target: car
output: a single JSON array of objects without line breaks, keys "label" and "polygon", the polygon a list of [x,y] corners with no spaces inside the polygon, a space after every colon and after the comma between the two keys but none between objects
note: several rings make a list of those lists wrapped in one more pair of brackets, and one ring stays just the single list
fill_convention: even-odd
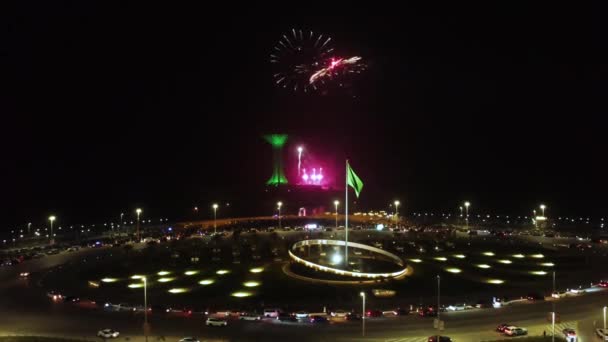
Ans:
[{"label": "car", "polygon": [[181,339],[180,338],[179,342],[199,342],[201,341],[194,337],[185,337]]},{"label": "car", "polygon": [[420,317],[437,317],[437,311],[432,307],[427,307],[429,308],[424,308],[419,310],[418,313]]},{"label": "car", "polygon": [[544,296],[538,293],[529,293],[526,298],[530,301],[544,301]]},{"label": "car", "polygon": [[504,329],[504,334],[508,336],[518,336],[525,335],[527,334],[527,330],[524,328],[513,326],[509,326]]},{"label": "car", "polygon": [[97,336],[100,337],[107,339],[108,338],[117,338],[120,334],[119,332],[111,329],[105,329],[98,331]]},{"label": "car", "polygon": [[581,289],[569,289],[568,292],[572,294],[581,294],[585,293],[585,290]]},{"label": "car", "polygon": [[608,280],[603,280],[599,282],[598,285],[599,286],[604,288],[608,288]]},{"label": "car", "polygon": [[465,304],[457,304],[455,305],[450,305],[446,307],[446,310],[449,311],[462,311],[472,307]]},{"label": "car", "polygon": [[452,342],[452,340],[450,337],[446,336],[441,336],[433,335],[435,336],[431,336],[426,340],[429,342],[438,342],[436,341],[443,342]]},{"label": "car", "polygon": [[65,296],[63,299],[64,302],[73,303],[78,303],[80,302],[80,298],[75,296]]},{"label": "car", "polygon": [[276,318],[279,321],[285,321],[287,322],[292,321],[296,321],[296,318],[290,314],[281,312],[281,313],[278,314]]},{"label": "car", "polygon": [[605,329],[599,328],[595,330],[597,337],[604,341],[608,341],[608,329]]},{"label": "car", "polygon": [[382,317],[383,315],[382,311],[378,310],[368,310],[366,313],[366,317]]},{"label": "car", "polygon": [[318,315],[314,315],[310,317],[309,320],[310,323],[327,323],[328,321],[328,319],[326,317]]},{"label": "car", "polygon": [[249,321],[260,321],[262,317],[263,316],[253,313],[248,313],[244,312],[246,313],[241,313],[239,317],[240,320]]},{"label": "car", "polygon": [[562,298],[567,296],[567,292],[565,291],[554,291],[551,296],[553,298],[557,299]]},{"label": "car", "polygon": [[499,332],[503,333],[506,328],[512,326],[511,324],[504,323],[499,325],[498,325],[496,329],[497,332]]},{"label": "car", "polygon": [[280,310],[278,309],[264,309],[263,313],[264,317],[271,318],[276,318],[279,314]]},{"label": "car", "polygon": [[59,300],[63,298],[63,296],[61,294],[56,291],[51,291],[47,292],[47,297],[48,297],[54,300]]},{"label": "car", "polygon": [[135,307],[126,303],[121,303],[117,305],[116,310],[119,311],[132,311],[136,308]]},{"label": "car", "polygon": [[575,330],[571,328],[566,328],[562,330],[562,332],[567,340],[576,339],[577,335]]},{"label": "car", "polygon": [[217,318],[209,317],[206,321],[206,326],[227,326],[228,324],[229,323],[225,320]]},{"label": "car", "polygon": [[409,309],[403,308],[398,308],[392,311],[395,316],[402,316],[409,315],[410,312]]},{"label": "car", "polygon": [[29,277],[29,272],[22,272],[18,275],[22,278],[26,278]]},{"label": "car", "polygon": [[295,313],[295,317],[298,319],[307,319],[309,317],[309,313],[305,311],[299,311]]},{"label": "car", "polygon": [[330,313],[332,317],[336,317],[345,318],[348,313],[347,311],[343,310],[336,310]]},{"label": "car", "polygon": [[351,321],[361,320],[361,315],[357,313],[353,312],[351,312],[346,315],[346,320]]}]

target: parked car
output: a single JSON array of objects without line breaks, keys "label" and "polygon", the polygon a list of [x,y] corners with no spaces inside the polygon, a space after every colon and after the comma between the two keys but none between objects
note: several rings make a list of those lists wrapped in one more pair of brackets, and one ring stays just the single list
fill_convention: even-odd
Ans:
[{"label": "parked car", "polygon": [[315,316],[311,316],[309,320],[311,324],[312,323],[327,323],[328,321],[328,319],[326,317],[317,315],[313,315]]},{"label": "parked car", "polygon": [[527,329],[519,327],[513,326],[509,326],[504,329],[504,334],[508,336],[518,336],[527,335]]},{"label": "parked car", "polygon": [[309,317],[309,313],[305,311],[299,311],[295,313],[295,317],[298,319],[307,319]]},{"label": "parked car", "polygon": [[443,342],[452,342],[452,340],[450,337],[446,336],[441,336],[440,335],[438,339],[436,335],[434,336],[430,336],[427,341],[430,342],[438,342],[436,341]]},{"label": "parked car", "polygon": [[562,298],[566,296],[567,294],[567,292],[565,291],[554,291],[551,296],[556,299]]},{"label": "parked car", "polygon": [[404,316],[409,314],[410,313],[409,309],[403,308],[398,308],[394,310],[393,309],[393,314],[397,316]]},{"label": "parked car", "polygon": [[366,313],[366,317],[382,317],[383,315],[382,311],[378,310],[368,310]]},{"label": "parked car", "polygon": [[264,313],[263,311],[264,317],[271,318],[275,318],[279,315],[280,311],[279,309],[274,308],[270,309],[264,309]]},{"label": "parked car", "polygon": [[253,313],[249,313],[243,312],[245,313],[241,313],[239,317],[240,320],[249,321],[260,321],[262,317],[263,316]]},{"label": "parked car", "polygon": [[348,313],[347,311],[343,310],[336,310],[330,313],[332,317],[336,317],[345,318]]},{"label": "parked car", "polygon": [[206,321],[206,326],[226,326],[228,325],[227,321],[219,318],[208,317]]},{"label": "parked car", "polygon": [[111,329],[105,329],[98,331],[97,336],[100,337],[107,339],[108,338],[117,338],[120,334],[119,332]]},{"label": "parked car", "polygon": [[352,312],[348,314],[347,313],[346,320],[351,321],[357,321],[362,319],[362,316],[360,314],[353,312]]},{"label": "parked car", "polygon": [[527,295],[527,299],[530,301],[544,301],[544,296],[538,293],[531,293]]},{"label": "parked car", "polygon": [[278,314],[279,315],[275,318],[279,321],[291,322],[296,321],[296,318],[290,314],[282,312]]},{"label": "parked car", "polygon": [[603,280],[599,282],[598,285],[598,286],[606,288],[608,288],[608,280]]}]

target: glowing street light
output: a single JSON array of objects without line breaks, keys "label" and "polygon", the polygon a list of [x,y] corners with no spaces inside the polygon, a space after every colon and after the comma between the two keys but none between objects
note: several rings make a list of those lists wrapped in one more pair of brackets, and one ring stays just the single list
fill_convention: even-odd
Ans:
[{"label": "glowing street light", "polygon": [[335,224],[337,230],[338,227],[338,211],[339,201],[337,200],[334,201],[335,209],[335,214],[336,218],[335,219]]},{"label": "glowing street light", "polygon": [[147,296],[147,279],[144,275],[142,278],[144,285],[144,327],[145,341],[147,342],[148,340],[148,331],[149,329],[147,316],[148,316]]},{"label": "glowing street light", "polygon": [[281,228],[281,208],[283,204],[280,200],[278,203],[277,201],[278,215],[278,219],[279,227],[279,231]]},{"label": "glowing street light", "polygon": [[120,216],[120,222],[118,227],[120,227],[123,223],[123,219],[124,213],[121,213]]},{"label": "glowing street light", "polygon": [[400,205],[400,201],[399,200],[395,200],[394,202],[395,208],[395,215],[397,218],[398,214],[398,206]]},{"label": "glowing street light", "polygon": [[56,219],[57,218],[53,215],[52,215],[48,218],[50,222],[50,238],[52,241],[53,237],[53,223]]},{"label": "glowing street light", "polygon": [[365,306],[366,296],[365,292],[360,292],[360,296],[362,297],[362,336],[365,336],[365,317],[366,319],[365,310]]},{"label": "glowing street light", "polygon": [[461,206],[459,207],[460,213],[460,217],[463,217],[463,207]]},{"label": "glowing street light", "polygon": [[28,223],[27,228],[28,236],[30,234],[30,230],[31,226],[32,223],[30,223],[32,222]]},{"label": "glowing street light", "polygon": [[214,211],[214,234],[218,233],[217,232],[217,212],[218,204],[216,203],[212,205],[212,207]]},{"label": "glowing street light", "polygon": [[546,207],[543,203],[542,205],[541,203],[540,208],[542,212],[542,216],[544,217],[545,215],[545,211]]},{"label": "glowing street light", "polygon": [[298,178],[300,177],[301,173],[301,159],[303,148],[302,146],[298,146],[297,150],[298,152]]},{"label": "glowing street light", "polygon": [[136,224],[137,222],[137,227],[136,227],[138,242],[141,241],[140,228],[140,215],[142,211],[142,209],[138,208],[136,210],[137,219]]}]

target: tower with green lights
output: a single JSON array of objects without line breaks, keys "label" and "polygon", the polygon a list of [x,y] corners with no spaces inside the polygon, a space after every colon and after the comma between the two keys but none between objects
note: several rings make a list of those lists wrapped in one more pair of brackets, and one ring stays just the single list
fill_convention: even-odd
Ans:
[{"label": "tower with green lights", "polygon": [[283,148],[287,140],[288,135],[284,134],[269,134],[264,136],[264,139],[272,146],[273,150],[273,173],[269,180],[266,183],[267,185],[272,186],[286,185],[288,182],[283,169],[282,154]]}]

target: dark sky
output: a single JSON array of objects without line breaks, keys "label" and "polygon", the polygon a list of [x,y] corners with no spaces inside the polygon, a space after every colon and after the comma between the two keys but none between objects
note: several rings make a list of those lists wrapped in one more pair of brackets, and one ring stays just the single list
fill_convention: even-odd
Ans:
[{"label": "dark sky", "polygon": [[[5,83],[0,99],[2,114],[2,169],[3,226],[43,221],[52,211],[70,222],[98,222],[140,205],[159,215],[177,217],[195,204],[205,208],[213,200],[233,201],[238,207],[269,178],[271,152],[260,137],[263,132],[286,132],[342,163],[347,156],[366,184],[361,202],[375,207],[398,197],[408,209],[453,209],[466,198],[479,208],[501,213],[527,213],[542,201],[557,214],[601,215],[607,213],[607,179],[606,98],[608,75],[605,11],[597,8],[534,8],[505,3],[498,7],[361,8],[356,14],[345,8],[334,15],[310,8],[310,14],[284,7],[283,14],[260,8],[222,11],[195,7],[147,7],[141,4],[94,2],[23,2],[2,14],[0,57]],[[330,34],[343,52],[364,56],[370,67],[350,91],[333,91],[325,95],[300,96],[273,86],[269,53],[282,33],[296,27]]]}]

